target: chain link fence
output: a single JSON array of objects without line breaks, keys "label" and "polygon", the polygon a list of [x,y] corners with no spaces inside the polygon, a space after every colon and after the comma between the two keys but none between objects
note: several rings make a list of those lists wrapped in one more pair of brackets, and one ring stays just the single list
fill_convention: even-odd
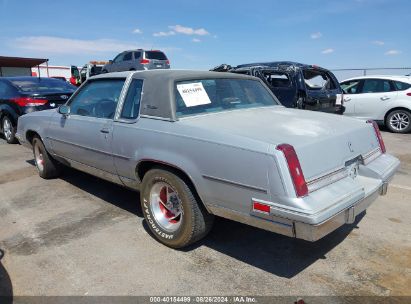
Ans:
[{"label": "chain link fence", "polygon": [[400,68],[365,68],[343,69],[331,69],[331,70],[335,75],[339,81],[342,81],[349,78],[353,77],[373,75],[402,75],[402,76],[406,75],[410,76],[411,74],[411,67],[402,67]]}]

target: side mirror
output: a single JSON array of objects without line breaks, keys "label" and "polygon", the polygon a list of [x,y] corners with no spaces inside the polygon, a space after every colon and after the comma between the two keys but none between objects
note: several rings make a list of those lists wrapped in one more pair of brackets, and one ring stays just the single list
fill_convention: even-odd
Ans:
[{"label": "side mirror", "polygon": [[66,117],[66,116],[70,115],[70,107],[66,105],[63,105],[58,108],[58,113],[59,113]]},{"label": "side mirror", "polygon": [[109,60],[109,64],[112,64],[113,62],[113,60]]}]

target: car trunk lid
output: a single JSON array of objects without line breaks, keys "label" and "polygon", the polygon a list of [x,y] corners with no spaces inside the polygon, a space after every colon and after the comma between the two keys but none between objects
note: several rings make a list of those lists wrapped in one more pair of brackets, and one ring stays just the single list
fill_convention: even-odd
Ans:
[{"label": "car trunk lid", "polygon": [[279,106],[243,110],[238,110],[198,116],[182,119],[182,123],[195,127],[206,128],[213,131],[232,134],[264,142],[274,146],[284,143],[294,146],[307,182],[351,164],[351,160],[365,155],[378,148],[379,144],[372,126],[364,121],[343,117],[338,115],[299,110],[289,109]]}]

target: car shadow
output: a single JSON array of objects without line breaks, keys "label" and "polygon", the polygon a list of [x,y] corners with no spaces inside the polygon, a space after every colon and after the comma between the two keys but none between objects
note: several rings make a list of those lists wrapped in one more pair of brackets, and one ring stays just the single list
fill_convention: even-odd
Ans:
[{"label": "car shadow", "polygon": [[[109,203],[140,217],[143,217],[143,215],[140,204],[139,196],[138,192],[136,192],[99,178],[68,167],[64,167],[62,175],[59,178],[86,192],[91,194]],[[25,161],[30,165],[35,166],[35,161],[33,159]],[[130,200],[130,196],[137,199]]]},{"label": "car shadow", "polygon": [[343,241],[353,229],[358,229],[357,225],[365,215],[365,212],[357,216],[356,221],[351,225],[344,225],[344,226],[316,242],[310,242],[289,237],[284,236],[226,219],[220,218],[216,219],[213,229],[207,237],[199,242],[185,249],[185,251],[190,250],[199,246],[206,246],[243,262],[273,274],[280,277],[289,278],[293,277],[320,259],[326,259],[326,254]]},{"label": "car shadow", "polygon": [[7,271],[1,261],[4,255],[4,251],[0,249],[0,303],[4,304],[8,304],[13,302],[13,288],[11,280],[9,275]]},{"label": "car shadow", "polygon": [[[222,218],[216,218],[213,228],[207,237],[192,245],[180,250],[186,252],[191,251],[201,246],[205,246],[250,265],[256,267],[280,277],[289,278],[293,277],[320,259],[326,259],[326,254],[343,241],[353,229],[358,229],[357,225],[366,213],[358,215],[354,224],[344,226],[316,242],[309,242],[288,237]],[[67,168],[61,178],[65,181],[103,200],[138,216],[143,217],[139,199],[130,200],[130,196],[137,197],[135,192],[85,173],[73,169]],[[155,239],[144,219],[143,224],[144,229]],[[30,159],[29,164],[35,164]]]}]

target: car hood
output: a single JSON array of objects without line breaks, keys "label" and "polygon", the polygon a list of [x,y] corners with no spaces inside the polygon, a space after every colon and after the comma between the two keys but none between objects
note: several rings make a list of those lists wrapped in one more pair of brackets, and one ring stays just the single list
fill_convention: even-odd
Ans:
[{"label": "car hood", "polygon": [[378,143],[372,126],[364,121],[345,117],[339,115],[285,108],[281,106],[268,107],[242,110],[236,110],[190,117],[182,119],[179,122],[194,128],[208,129],[211,133],[218,132],[243,137],[273,145],[285,143],[293,145],[300,160],[306,178],[315,177],[344,166],[346,162],[358,156],[363,155],[378,147]]}]

